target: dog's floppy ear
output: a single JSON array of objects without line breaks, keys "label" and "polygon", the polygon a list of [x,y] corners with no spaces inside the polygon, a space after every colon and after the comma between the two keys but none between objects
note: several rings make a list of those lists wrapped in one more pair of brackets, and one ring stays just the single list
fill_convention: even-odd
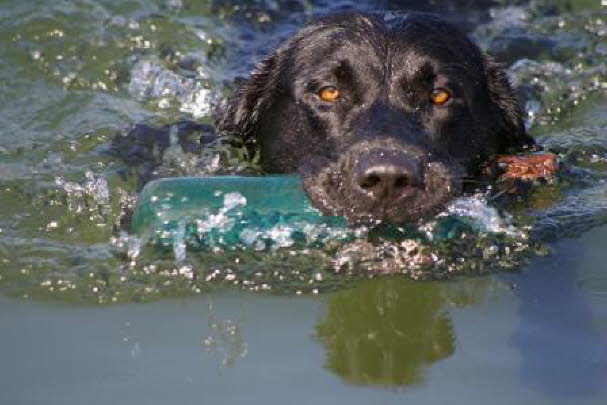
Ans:
[{"label": "dog's floppy ear", "polygon": [[277,63],[280,51],[277,51],[267,57],[255,67],[249,79],[244,80],[237,88],[228,100],[226,108],[218,114],[216,124],[220,131],[233,134],[237,134],[244,139],[250,138],[253,131],[259,115],[263,112],[265,106],[273,91],[273,87],[277,79],[278,71]]},{"label": "dog's floppy ear", "polygon": [[500,64],[495,61],[492,57],[487,55],[484,61],[485,71],[487,76],[488,88],[490,96],[495,105],[501,110],[501,114],[504,118],[503,123],[500,123],[504,128],[506,135],[503,149],[512,149],[516,150],[535,145],[534,141],[527,133],[522,117],[522,113],[508,77]]},{"label": "dog's floppy ear", "polygon": [[255,67],[249,79],[240,84],[234,93],[229,99],[226,108],[217,114],[216,125],[220,131],[236,134],[245,139],[249,139],[253,136],[258,119],[269,108],[275,92],[281,85],[280,81],[284,71],[288,66],[293,64],[296,48],[303,47],[307,43],[312,43],[322,40],[321,34],[340,29],[339,25],[332,23],[330,18],[318,20],[306,26],[279,46],[276,50]]}]

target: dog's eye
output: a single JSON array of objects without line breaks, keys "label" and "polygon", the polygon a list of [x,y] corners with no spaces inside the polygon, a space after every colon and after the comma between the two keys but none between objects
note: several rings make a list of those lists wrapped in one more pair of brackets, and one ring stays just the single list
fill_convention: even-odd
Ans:
[{"label": "dog's eye", "polygon": [[450,92],[446,89],[438,88],[433,91],[431,96],[431,100],[434,105],[438,105],[440,106],[445,104],[450,100],[452,96]]},{"label": "dog's eye", "polygon": [[331,86],[328,86],[321,88],[319,92],[318,93],[319,97],[324,101],[329,102],[334,102],[338,100],[340,98],[341,94],[339,90],[335,87]]}]

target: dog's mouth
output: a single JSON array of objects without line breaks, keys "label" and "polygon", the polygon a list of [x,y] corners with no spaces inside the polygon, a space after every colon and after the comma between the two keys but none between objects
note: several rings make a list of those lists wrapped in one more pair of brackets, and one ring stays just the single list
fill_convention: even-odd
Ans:
[{"label": "dog's mouth", "polygon": [[[401,184],[396,193],[391,189],[370,192],[355,174],[354,159],[345,158],[333,163],[328,160],[318,159],[299,169],[303,179],[304,189],[315,207],[324,214],[342,216],[352,223],[367,223],[376,224],[380,223],[401,224],[418,222],[441,212],[450,201],[462,192],[461,170],[455,165],[439,161],[424,162],[416,184]],[[398,177],[389,179],[397,186],[404,181]],[[371,182],[376,181],[371,176]]]}]

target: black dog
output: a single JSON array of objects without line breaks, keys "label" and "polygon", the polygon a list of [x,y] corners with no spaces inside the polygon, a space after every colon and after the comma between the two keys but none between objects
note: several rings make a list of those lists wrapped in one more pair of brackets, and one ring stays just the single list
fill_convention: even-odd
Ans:
[{"label": "black dog", "polygon": [[301,173],[306,191],[316,207],[327,214],[341,215],[355,221],[385,221],[399,223],[413,221],[436,213],[454,196],[460,194],[467,179],[481,177],[482,168],[494,155],[519,151],[533,144],[533,140],[526,134],[518,105],[504,72],[455,27],[432,14],[410,13],[395,17],[370,14],[350,14],[327,17],[309,25],[284,43],[261,63],[235,93],[217,122],[219,129],[255,141],[260,147],[263,167],[269,173]]}]

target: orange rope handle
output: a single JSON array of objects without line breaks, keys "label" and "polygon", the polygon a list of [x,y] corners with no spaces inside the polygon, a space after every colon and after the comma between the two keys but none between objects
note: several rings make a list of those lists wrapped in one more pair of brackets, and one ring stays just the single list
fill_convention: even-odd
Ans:
[{"label": "orange rope handle", "polygon": [[550,177],[555,174],[559,169],[558,155],[551,153],[544,153],[540,153],[521,155],[506,155],[498,156],[497,163],[505,166],[505,171],[500,178],[507,179],[514,179],[532,181],[537,179]]}]

